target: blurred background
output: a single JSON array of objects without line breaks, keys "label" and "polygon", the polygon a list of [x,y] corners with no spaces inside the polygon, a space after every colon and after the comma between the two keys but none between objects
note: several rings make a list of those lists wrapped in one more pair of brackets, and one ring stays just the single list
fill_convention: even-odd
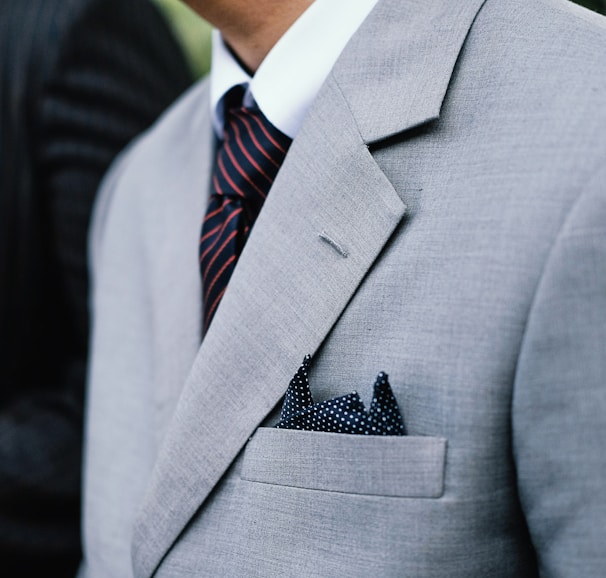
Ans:
[{"label": "blurred background", "polygon": [[[184,48],[191,67],[196,77],[203,76],[210,68],[210,26],[179,0],[155,0],[165,12]],[[606,0],[576,0],[576,3],[602,14],[606,14]]]},{"label": "blurred background", "polygon": [[155,0],[165,13],[184,49],[189,62],[195,76],[199,77],[207,73],[210,67],[211,27],[180,0]]}]

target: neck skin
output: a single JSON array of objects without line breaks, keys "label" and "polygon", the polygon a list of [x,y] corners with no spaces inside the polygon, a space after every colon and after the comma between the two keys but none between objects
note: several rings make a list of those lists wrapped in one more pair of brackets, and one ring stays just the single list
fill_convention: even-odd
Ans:
[{"label": "neck skin", "polygon": [[203,18],[219,29],[224,40],[249,72],[254,74],[265,57],[281,37],[305,10],[312,4],[314,0],[185,0],[185,2]]}]

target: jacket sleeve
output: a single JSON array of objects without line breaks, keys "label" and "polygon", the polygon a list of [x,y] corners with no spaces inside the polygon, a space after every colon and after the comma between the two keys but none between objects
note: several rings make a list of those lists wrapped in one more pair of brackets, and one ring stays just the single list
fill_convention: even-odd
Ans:
[{"label": "jacket sleeve", "polygon": [[600,168],[570,211],[549,256],[530,311],[516,377],[513,405],[513,438],[520,497],[536,552],[541,577],[586,577],[606,575],[606,499],[604,494],[606,475],[606,192],[606,169]]},{"label": "jacket sleeve", "polygon": [[38,211],[33,282],[38,313],[35,318],[37,339],[29,351],[31,363],[40,367],[37,382],[5,384],[14,392],[0,410],[0,555],[8,566],[18,568],[21,576],[33,575],[71,575],[80,555],[79,521],[82,420],[88,329],[88,289],[86,255],[87,230],[94,197],[101,178],[117,153],[135,136],[150,125],[165,108],[193,81],[179,46],[156,8],[147,0],[99,0],[76,2],[71,0],[63,4],[69,7],[61,18],[73,18],[62,37],[55,40],[61,44],[51,77],[34,108],[33,154]]}]

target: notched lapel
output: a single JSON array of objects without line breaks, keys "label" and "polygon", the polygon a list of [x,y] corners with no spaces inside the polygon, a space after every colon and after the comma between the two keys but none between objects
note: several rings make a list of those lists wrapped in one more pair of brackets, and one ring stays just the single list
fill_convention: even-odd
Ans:
[{"label": "notched lapel", "polygon": [[291,378],[306,353],[315,353],[403,216],[406,208],[371,156],[335,83],[329,80],[318,103],[294,141],[250,237],[187,380],[177,410],[168,430],[135,531],[133,552],[136,576],[150,576],[180,532],[197,510],[260,423],[282,398]]},{"label": "notched lapel", "polygon": [[350,108],[365,142],[374,143],[438,118],[458,58],[473,21],[486,0],[453,1],[449,0],[381,0],[352,39],[334,68],[333,74]]},{"label": "notched lapel", "polygon": [[[437,118],[459,51],[482,0],[454,3],[441,0],[411,1],[402,7],[399,0],[382,0],[345,51],[322,90],[292,146],[257,221],[189,375],[158,460],[133,535],[133,559],[136,577],[149,578],[177,537],[214,488],[256,428],[280,400],[304,355],[318,349],[406,212],[404,204],[369,152],[368,144]],[[389,39],[376,45],[379,31]],[[394,13],[403,17],[400,22],[393,22]]]}]

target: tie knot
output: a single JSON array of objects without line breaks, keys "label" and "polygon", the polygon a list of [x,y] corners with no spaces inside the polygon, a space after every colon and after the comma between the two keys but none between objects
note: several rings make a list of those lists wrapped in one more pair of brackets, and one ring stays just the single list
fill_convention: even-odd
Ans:
[{"label": "tie knot", "polygon": [[291,142],[290,138],[273,126],[258,107],[246,107],[241,104],[243,91],[240,86],[228,93],[225,102],[225,116],[223,142],[218,150],[214,181],[215,194],[226,197],[238,197],[246,200],[247,209],[251,214],[252,221],[256,217],[282,163]]},{"label": "tie knot", "polygon": [[257,106],[251,107],[240,106],[226,111],[225,119],[223,148],[236,148],[238,152],[248,154],[253,158],[258,158],[262,165],[268,164],[275,167],[274,174],[281,165],[292,140],[269,122],[263,113]]}]

